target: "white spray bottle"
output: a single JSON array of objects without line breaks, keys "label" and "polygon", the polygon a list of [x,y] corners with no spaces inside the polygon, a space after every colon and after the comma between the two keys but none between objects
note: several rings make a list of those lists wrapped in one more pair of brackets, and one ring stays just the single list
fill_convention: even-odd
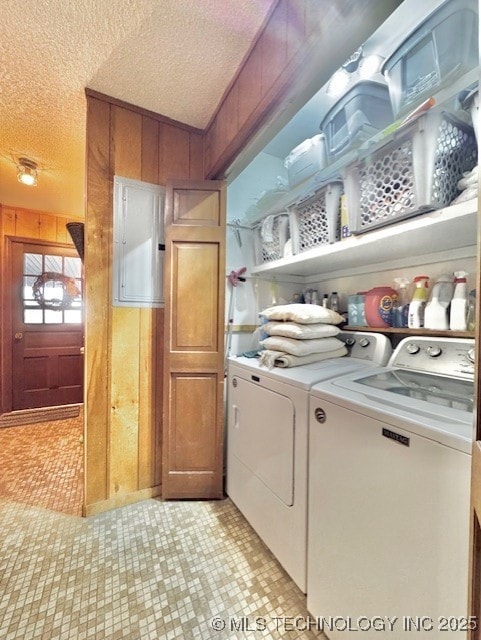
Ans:
[{"label": "white spray bottle", "polygon": [[428,276],[421,275],[414,277],[413,282],[415,284],[415,288],[412,300],[409,305],[408,322],[409,328],[420,328],[424,327],[424,314],[427,298],[427,291],[429,279]]},{"label": "white spray bottle", "polygon": [[458,331],[467,331],[467,300],[468,296],[467,287],[466,272],[462,271],[458,271],[453,273],[455,277],[454,284],[454,294],[451,302],[450,315],[450,329]]},{"label": "white spray bottle", "polygon": [[448,330],[450,324],[448,314],[448,308],[452,300],[454,288],[453,280],[453,276],[448,274],[443,274],[437,280],[432,289],[430,299],[426,306],[425,310],[424,327],[428,329],[437,330]]}]

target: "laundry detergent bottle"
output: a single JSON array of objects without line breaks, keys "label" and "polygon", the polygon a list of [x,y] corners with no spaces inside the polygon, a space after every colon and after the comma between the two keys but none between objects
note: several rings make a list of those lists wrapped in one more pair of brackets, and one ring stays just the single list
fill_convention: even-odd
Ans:
[{"label": "laundry detergent bottle", "polygon": [[392,316],[393,322],[392,326],[397,328],[408,327],[409,297],[407,288],[410,284],[410,280],[401,276],[400,278],[395,278],[394,281],[396,284],[397,298],[393,303],[393,314]]},{"label": "laundry detergent bottle", "polygon": [[391,286],[381,286],[373,288],[366,292],[364,299],[365,303],[365,315],[368,326],[372,327],[383,328],[392,326],[392,313],[393,303],[397,297],[397,293]]},{"label": "laundry detergent bottle", "polygon": [[424,327],[433,330],[448,330],[450,324],[448,310],[453,294],[454,289],[453,276],[448,274],[444,274],[438,278],[432,289],[429,301],[426,306],[425,310]]},{"label": "laundry detergent bottle", "polygon": [[455,278],[454,283],[454,294],[451,303],[449,328],[452,330],[463,331],[467,331],[467,311],[468,301],[467,282],[466,277],[468,274],[463,271],[458,271],[454,273]]},{"label": "laundry detergent bottle", "polygon": [[427,292],[429,277],[421,275],[414,277],[413,282],[415,286],[413,297],[409,305],[408,320],[408,328],[422,328],[424,325],[424,320],[425,308],[427,300]]}]

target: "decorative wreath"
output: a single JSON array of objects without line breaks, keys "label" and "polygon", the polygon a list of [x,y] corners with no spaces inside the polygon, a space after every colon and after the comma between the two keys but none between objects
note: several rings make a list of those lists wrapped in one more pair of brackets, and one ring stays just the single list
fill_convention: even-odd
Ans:
[{"label": "decorative wreath", "polygon": [[[33,295],[35,300],[43,309],[61,310],[70,308],[74,299],[80,295],[80,291],[74,278],[65,275],[60,273],[52,272],[44,272],[36,279],[32,287]],[[57,298],[45,299],[44,294],[44,287],[47,282],[61,283],[63,290],[63,295],[62,299]]]}]

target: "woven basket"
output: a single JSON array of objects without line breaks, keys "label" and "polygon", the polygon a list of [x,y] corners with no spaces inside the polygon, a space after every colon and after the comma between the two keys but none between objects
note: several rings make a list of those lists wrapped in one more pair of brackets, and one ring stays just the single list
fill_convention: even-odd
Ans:
[{"label": "woven basket", "polygon": [[70,222],[65,225],[71,237],[79,255],[83,263],[84,255],[84,223],[76,222]]}]

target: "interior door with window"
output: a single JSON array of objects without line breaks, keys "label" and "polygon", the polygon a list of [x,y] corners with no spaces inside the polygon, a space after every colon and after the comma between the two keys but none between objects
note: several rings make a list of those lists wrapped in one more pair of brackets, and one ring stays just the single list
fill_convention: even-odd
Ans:
[{"label": "interior door with window", "polygon": [[12,249],[12,390],[12,409],[17,410],[78,403],[83,402],[83,289],[81,260],[74,249],[31,242],[14,242]]}]

